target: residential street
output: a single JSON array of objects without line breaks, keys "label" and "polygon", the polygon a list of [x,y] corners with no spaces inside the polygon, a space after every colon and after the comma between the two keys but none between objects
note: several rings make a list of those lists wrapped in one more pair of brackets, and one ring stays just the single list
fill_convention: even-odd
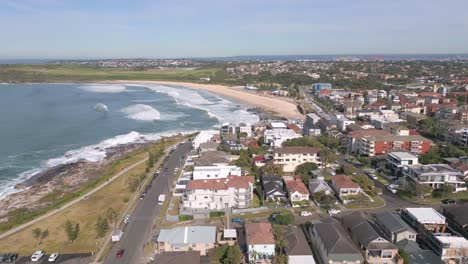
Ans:
[{"label": "residential street", "polygon": [[[181,158],[187,155],[191,148],[191,142],[187,142],[179,147],[171,154],[165,163],[163,163],[160,175],[153,180],[151,188],[145,198],[137,204],[130,218],[130,223],[125,226],[124,230],[124,234],[121,241],[113,244],[111,249],[108,253],[103,263],[139,263],[143,255],[143,250],[146,243],[150,241],[151,237],[153,224],[156,218],[160,213],[162,206],[158,204],[158,198],[160,194],[168,194],[168,180],[173,181],[174,168],[179,167]],[[121,249],[125,250],[122,258],[116,258],[117,252]]]}]

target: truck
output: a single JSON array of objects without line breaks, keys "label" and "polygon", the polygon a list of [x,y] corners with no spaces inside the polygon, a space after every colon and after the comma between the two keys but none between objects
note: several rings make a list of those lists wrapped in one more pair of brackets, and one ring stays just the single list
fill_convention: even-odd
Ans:
[{"label": "truck", "polygon": [[119,239],[121,239],[123,235],[123,231],[121,230],[114,230],[112,233],[112,238],[111,236],[112,242],[117,242],[121,240]]},{"label": "truck", "polygon": [[163,205],[164,201],[165,201],[166,195],[162,194],[160,196],[159,194],[158,203],[159,205]]}]

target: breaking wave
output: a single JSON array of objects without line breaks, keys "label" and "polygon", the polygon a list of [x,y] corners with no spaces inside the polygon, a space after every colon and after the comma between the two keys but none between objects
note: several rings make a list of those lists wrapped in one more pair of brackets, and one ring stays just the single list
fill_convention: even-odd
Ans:
[{"label": "breaking wave", "polygon": [[144,104],[134,104],[136,105],[131,105],[120,110],[127,115],[127,118],[136,120],[145,121],[149,121],[158,120],[162,117],[161,116],[160,112],[154,108],[148,105]]}]

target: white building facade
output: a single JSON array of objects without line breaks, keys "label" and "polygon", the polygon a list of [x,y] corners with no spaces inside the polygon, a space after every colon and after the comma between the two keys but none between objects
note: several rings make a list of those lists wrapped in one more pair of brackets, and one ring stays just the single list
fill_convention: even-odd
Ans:
[{"label": "white building facade", "polygon": [[193,172],[193,177],[192,175],[193,180],[216,179],[222,179],[226,178],[230,175],[241,176],[242,172],[241,168],[236,166],[231,166],[219,165],[217,166],[195,166]]}]

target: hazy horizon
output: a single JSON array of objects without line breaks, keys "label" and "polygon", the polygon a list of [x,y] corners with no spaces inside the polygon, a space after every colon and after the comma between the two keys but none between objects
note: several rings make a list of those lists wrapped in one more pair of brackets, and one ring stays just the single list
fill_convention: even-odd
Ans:
[{"label": "hazy horizon", "polygon": [[316,54],[321,55],[347,54],[468,54],[468,18],[465,13],[468,8],[468,2],[459,0],[446,1],[422,0],[375,1],[367,0],[348,1],[342,0],[250,1],[244,0],[228,1],[203,0],[194,2],[174,1],[97,1],[43,0],[0,0],[0,27],[6,38],[0,44],[0,58],[51,58],[55,59],[100,58],[160,58],[187,57],[200,58],[213,57]]}]

